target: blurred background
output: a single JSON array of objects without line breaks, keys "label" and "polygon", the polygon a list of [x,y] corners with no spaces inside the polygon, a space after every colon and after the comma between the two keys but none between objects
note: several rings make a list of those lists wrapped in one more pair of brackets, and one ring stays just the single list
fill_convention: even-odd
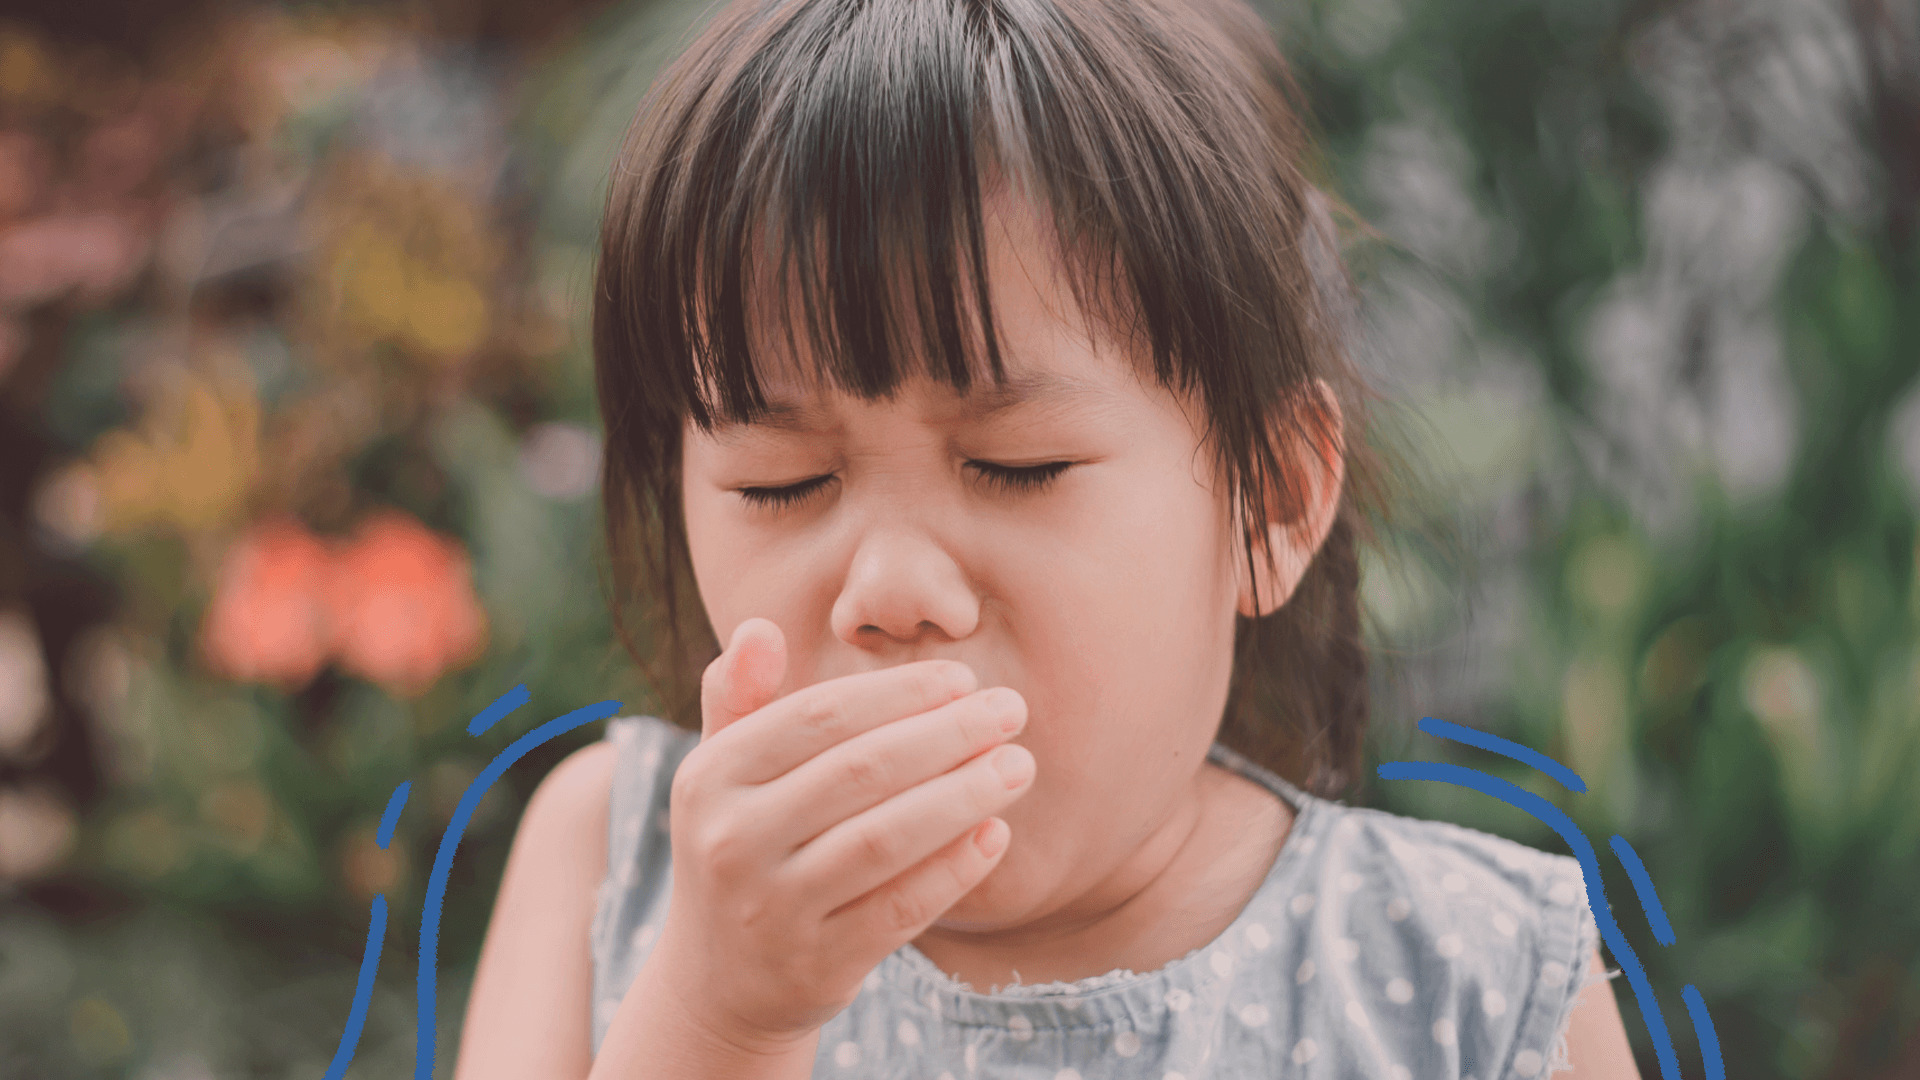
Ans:
[{"label": "blurred background", "polygon": [[[583,324],[600,200],[613,149],[649,79],[711,10],[688,0],[274,4],[11,0],[0,20],[0,1076],[164,1080],[323,1076],[344,1031],[375,894],[391,906],[379,978],[351,1076],[411,1076],[421,900],[438,842],[465,787],[504,745],[548,718],[610,697],[646,713],[653,700],[612,637],[594,564],[599,433]],[[1620,832],[1642,855],[1678,934],[1671,948],[1654,941],[1612,856],[1602,855],[1609,897],[1653,983],[1688,1077],[1704,1076],[1679,987],[1701,988],[1732,1077],[1920,1078],[1920,594],[1914,515],[1920,503],[1920,8],[1905,0],[1262,0],[1316,107],[1339,191],[1381,235],[1353,257],[1366,289],[1366,360],[1434,476],[1424,504],[1469,539],[1457,550],[1415,531],[1368,558],[1364,599],[1380,623],[1373,758],[1468,762],[1547,795],[1597,842]],[[449,1076],[472,966],[523,801],[551,764],[603,730],[597,722],[529,753],[480,802],[451,867],[439,943],[438,1075]],[[1460,788],[1375,779],[1351,801],[1455,821],[1562,852],[1565,844],[1526,815]],[[1422,715],[1483,727],[1565,760],[1591,784],[1582,796],[1413,730]],[[533,699],[479,739],[465,722],[519,682]],[[1639,1009],[1622,979],[1615,986],[1646,1077],[1659,1075]],[[375,840],[389,793],[414,784],[390,847]]]}]

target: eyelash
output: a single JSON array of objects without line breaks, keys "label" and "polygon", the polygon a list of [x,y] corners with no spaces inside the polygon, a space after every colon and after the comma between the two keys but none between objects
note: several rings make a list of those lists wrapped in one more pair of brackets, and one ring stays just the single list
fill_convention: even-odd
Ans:
[{"label": "eyelash", "polygon": [[[1022,493],[1036,491],[1048,485],[1070,466],[1073,462],[1059,461],[1031,467],[1013,467],[984,462],[967,463],[981,472],[983,479],[1012,493]],[[762,506],[787,507],[803,501],[833,478],[831,474],[784,487],[739,488],[738,493],[749,503]]]}]

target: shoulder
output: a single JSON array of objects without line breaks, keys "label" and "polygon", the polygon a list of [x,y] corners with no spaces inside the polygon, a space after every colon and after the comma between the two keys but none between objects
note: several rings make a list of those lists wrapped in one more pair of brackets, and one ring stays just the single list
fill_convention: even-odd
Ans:
[{"label": "shoulder", "polygon": [[1497,1062],[1524,1077],[1556,1059],[1575,1003],[1590,977],[1598,936],[1580,863],[1571,856],[1554,854],[1468,827],[1327,803],[1332,812],[1321,830],[1320,888],[1335,911],[1365,980],[1379,986],[1379,1009],[1409,1019],[1408,1038],[1458,1055],[1461,1064]]},{"label": "shoulder", "polygon": [[[1475,829],[1368,809],[1341,807],[1331,828],[1329,860],[1349,888],[1358,883],[1376,902],[1357,905],[1356,916],[1378,918],[1381,928],[1426,945],[1429,955],[1449,960],[1475,949],[1490,967],[1513,980],[1523,978],[1520,964],[1571,964],[1592,920],[1581,865],[1572,856],[1553,854]],[[1562,974],[1558,967],[1546,967],[1548,980]]]},{"label": "shoulder", "polygon": [[[1340,806],[1333,827],[1333,844],[1348,858],[1405,887],[1406,901],[1416,909],[1456,904],[1465,900],[1483,901],[1518,918],[1583,907],[1587,888],[1579,862],[1571,856],[1549,853],[1502,837],[1446,822],[1409,817],[1378,810]],[[1503,921],[1495,930],[1506,936]]]},{"label": "shoulder", "polygon": [[533,823],[551,824],[562,821],[577,825],[582,819],[598,815],[604,820],[619,755],[619,745],[604,738],[574,750],[553,767],[539,783],[529,801],[522,829]]},{"label": "shoulder", "polygon": [[664,768],[669,771],[699,736],[653,716],[633,715],[609,719],[602,738],[574,750],[553,767],[536,787],[521,820],[520,835],[537,837],[537,844],[593,850],[588,863],[589,875],[604,873],[609,822],[626,792],[646,782]]},{"label": "shoulder", "polygon": [[606,870],[605,836],[609,819],[609,807],[619,759],[619,745],[603,738],[572,751],[543,777],[528,800],[516,836],[515,848],[529,851],[522,859],[533,858],[572,870],[566,877],[594,881]]}]

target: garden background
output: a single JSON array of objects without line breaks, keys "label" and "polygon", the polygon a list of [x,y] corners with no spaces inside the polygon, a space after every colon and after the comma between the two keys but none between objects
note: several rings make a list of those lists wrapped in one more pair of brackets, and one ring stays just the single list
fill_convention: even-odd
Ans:
[{"label": "garden background", "polygon": [[[495,753],[545,719],[609,698],[649,712],[649,694],[612,638],[594,559],[598,434],[583,324],[599,205],[612,149],[650,77],[710,8],[688,1],[260,4],[14,0],[0,17],[0,1076],[164,1080],[323,1076],[346,1024],[374,895],[391,903],[382,965],[351,1076],[411,1077],[419,911],[435,849],[462,791]],[[1704,1076],[1679,987],[1700,987],[1734,1078],[1920,1079],[1920,581],[1914,517],[1920,504],[1920,6],[1898,0],[1260,0],[1307,86],[1342,194],[1380,234],[1354,254],[1366,288],[1366,359],[1432,473],[1431,522],[1368,557],[1364,592],[1380,627],[1372,760],[1458,760],[1540,791],[1600,841],[1617,831],[1643,856],[1678,938],[1656,942],[1618,865],[1603,855],[1608,894],[1656,989],[1687,1077]],[[597,722],[529,753],[479,803],[451,869],[440,932],[438,1075],[449,1076],[472,965],[523,801],[548,767],[602,730]],[[1355,801],[1460,822],[1562,852],[1561,840],[1527,816],[1463,788],[1374,780]],[[1475,726],[1553,754],[1587,779],[1584,795],[1413,729],[1423,715]],[[532,701],[476,739],[467,719],[520,682]],[[1615,981],[1645,1077],[1660,1075],[1638,1008]],[[387,796],[404,780],[413,790],[389,848],[375,842]]]}]

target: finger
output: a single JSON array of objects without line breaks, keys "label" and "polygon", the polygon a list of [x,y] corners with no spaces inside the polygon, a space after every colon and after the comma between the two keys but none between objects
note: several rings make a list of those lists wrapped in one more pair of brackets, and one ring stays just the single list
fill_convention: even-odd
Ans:
[{"label": "finger", "polygon": [[931,710],[974,691],[979,683],[971,668],[957,661],[927,660],[826,680],[801,689],[739,722],[724,764],[728,780],[738,784],[764,784],[778,778],[850,738],[886,724]]},{"label": "finger", "polygon": [[822,919],[827,934],[851,943],[865,943],[866,950],[884,955],[898,948],[901,941],[911,941],[977,886],[999,865],[1011,844],[1011,831],[1004,819],[996,816],[966,830],[909,869]]},{"label": "finger", "polygon": [[775,622],[754,616],[735,626],[726,649],[707,667],[702,678],[702,741],[710,738],[745,716],[758,710],[773,700],[785,675],[786,653],[783,634]]},{"label": "finger", "polygon": [[744,794],[749,809],[768,824],[766,838],[785,857],[834,826],[905,791],[951,771],[1013,737],[1026,724],[1027,710],[1023,697],[1010,687],[993,687],[856,735],[796,766],[789,773]]},{"label": "finger", "polygon": [[[784,887],[791,895],[818,898],[818,906],[831,911],[891,881],[990,816],[998,814],[1030,790],[1034,772],[1034,756],[1019,744],[1007,743],[981,755],[957,769],[905,791],[833,827],[804,846],[788,860],[780,873],[792,879]],[[992,759],[1004,754],[1010,771],[1019,781],[1012,786]]]}]

